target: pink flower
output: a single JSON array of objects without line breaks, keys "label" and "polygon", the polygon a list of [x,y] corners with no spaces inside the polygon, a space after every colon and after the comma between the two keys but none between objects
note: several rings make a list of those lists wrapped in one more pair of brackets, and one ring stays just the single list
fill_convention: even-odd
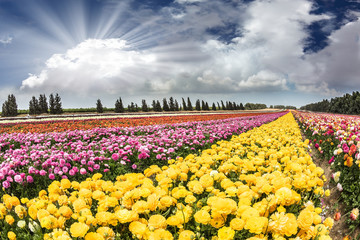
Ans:
[{"label": "pink flower", "polygon": [[80,174],[84,175],[84,174],[88,173],[87,172],[85,168],[81,168],[80,170]]},{"label": "pink flower", "polygon": [[117,153],[113,153],[111,157],[114,161],[117,161],[119,159],[119,155]]},{"label": "pink flower", "polygon": [[96,164],[92,167],[96,170],[100,169],[100,165],[98,164]]},{"label": "pink flower", "polygon": [[123,160],[122,160],[119,162],[123,165],[126,165],[126,162]]},{"label": "pink flower", "polygon": [[54,180],[55,179],[55,175],[52,173],[49,174],[49,179]]},{"label": "pink flower", "polygon": [[135,165],[134,163],[132,166],[132,169],[136,169],[137,167],[136,163]]},{"label": "pink flower", "polygon": [[23,178],[19,175],[15,175],[14,178],[15,182],[20,183],[24,182],[23,181]]},{"label": "pink flower", "polygon": [[10,187],[10,183],[8,181],[4,181],[2,184],[2,186],[6,189]]},{"label": "pink flower", "polygon": [[109,170],[111,169],[104,169],[104,173],[107,172],[111,171]]},{"label": "pink flower", "polygon": [[72,177],[73,176],[77,173],[72,169],[69,171],[69,173]]},{"label": "pink flower", "polygon": [[26,178],[27,182],[29,183],[33,183],[33,181],[34,181],[32,176],[28,175]]},{"label": "pink flower", "polygon": [[317,142],[315,145],[315,148],[319,148],[319,144]]},{"label": "pink flower", "polygon": [[348,153],[350,149],[349,148],[347,144],[345,142],[342,146],[342,148],[344,153]]},{"label": "pink flower", "polygon": [[334,162],[334,156],[332,156],[332,158],[327,162],[330,164]]},{"label": "pink flower", "polygon": [[44,170],[40,170],[39,174],[42,176],[45,176],[46,175],[46,171]]}]

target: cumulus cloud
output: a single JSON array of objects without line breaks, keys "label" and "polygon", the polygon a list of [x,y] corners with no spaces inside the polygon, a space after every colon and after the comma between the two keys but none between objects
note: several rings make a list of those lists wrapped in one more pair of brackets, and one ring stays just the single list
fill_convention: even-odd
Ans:
[{"label": "cumulus cloud", "polygon": [[[312,2],[305,0],[288,0],[254,1],[247,5],[243,4],[234,5],[222,4],[217,1],[185,0],[176,0],[183,7],[172,6],[163,8],[155,18],[149,18],[146,24],[123,36],[137,36],[136,45],[130,39],[126,41],[119,38],[97,39],[88,39],[61,54],[54,54],[46,62],[43,70],[36,74],[32,73],[22,83],[21,90],[26,91],[36,90],[73,92],[85,95],[135,93],[139,94],[144,93],[225,93],[267,91],[282,91],[297,90],[303,92],[315,92],[331,96],[338,94],[338,82],[342,75],[352,76],[342,82],[350,86],[355,83],[359,64],[358,52],[360,23],[350,23],[332,34],[330,44],[318,53],[307,54],[303,52],[305,41],[309,34],[306,30],[306,26],[314,22],[331,18],[327,15],[311,15]],[[209,29],[226,27],[229,22],[236,26],[235,37],[229,42],[216,38],[216,34],[209,33]],[[151,35],[152,44],[144,44],[148,39],[141,37],[141,32],[154,32],[167,32],[156,37]],[[138,48],[139,42],[150,47],[144,49]],[[338,64],[348,61],[348,64]]]}]

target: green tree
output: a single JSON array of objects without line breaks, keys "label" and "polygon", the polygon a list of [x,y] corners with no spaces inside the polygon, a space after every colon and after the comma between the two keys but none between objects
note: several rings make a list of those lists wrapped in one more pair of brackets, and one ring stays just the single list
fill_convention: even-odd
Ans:
[{"label": "green tree", "polygon": [[166,98],[163,98],[163,110],[166,111],[170,111],[169,105],[168,104]]},{"label": "green tree", "polygon": [[175,111],[175,103],[173,97],[170,97],[169,100],[169,110],[171,111]]},{"label": "green tree", "polygon": [[2,108],[2,116],[6,117],[9,116],[16,116],[18,113],[16,99],[14,95],[13,94],[9,94],[11,95],[8,95],[8,99],[3,103]]},{"label": "green tree", "polygon": [[60,114],[63,113],[61,98],[58,93],[56,93],[55,98],[55,112],[56,114]]},{"label": "green tree", "polygon": [[200,111],[201,109],[200,101],[198,98],[196,101],[195,107],[196,111]]},{"label": "green tree", "polygon": [[36,115],[41,113],[41,109],[38,101],[35,97],[34,95],[31,100],[29,102],[29,114],[32,115]]},{"label": "green tree", "polygon": [[125,111],[121,97],[120,98],[116,100],[115,105],[115,112],[117,113],[121,113],[125,112]]},{"label": "green tree", "polygon": [[185,111],[187,111],[187,106],[185,101],[183,97],[182,99],[182,103],[184,112]]},{"label": "green tree", "polygon": [[192,111],[193,109],[192,104],[189,97],[187,99],[187,111]]},{"label": "green tree", "polygon": [[148,106],[145,99],[143,99],[142,102],[142,111],[144,112],[148,112],[149,108],[148,110]]},{"label": "green tree", "polygon": [[47,100],[45,94],[40,94],[38,102],[39,102],[39,106],[40,106],[41,113],[48,113],[49,111],[48,112],[48,107]]},{"label": "green tree", "polygon": [[213,102],[212,106],[212,110],[215,111],[216,111],[216,106],[214,102]]},{"label": "green tree", "polygon": [[99,113],[103,113],[104,111],[102,103],[100,99],[97,99],[96,106],[97,112]]},{"label": "green tree", "polygon": [[49,106],[50,114],[56,114],[55,105],[55,99],[53,94],[51,93],[49,96]]}]

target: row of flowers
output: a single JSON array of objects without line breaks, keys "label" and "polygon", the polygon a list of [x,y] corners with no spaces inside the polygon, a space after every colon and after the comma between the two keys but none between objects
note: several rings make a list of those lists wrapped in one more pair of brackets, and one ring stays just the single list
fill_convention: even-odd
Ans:
[{"label": "row of flowers", "polygon": [[172,124],[193,121],[202,121],[217,120],[238,117],[255,116],[265,114],[271,114],[269,113],[243,113],[221,114],[209,113],[207,114],[188,114],[165,116],[128,117],[124,117],[120,115],[104,118],[102,115],[97,118],[90,117],[88,118],[70,118],[46,119],[42,119],[38,121],[26,122],[21,121],[3,122],[5,121],[0,122],[0,133],[29,132],[39,133],[56,132],[61,132],[71,130],[79,130],[77,129],[85,130],[99,127],[103,128],[108,127],[129,127],[149,125]]},{"label": "row of flowers", "polygon": [[220,240],[243,239],[255,240],[260,239],[331,239],[328,234],[333,224],[332,218],[322,219],[321,215],[320,200],[324,193],[323,170],[315,165],[307,152],[308,141],[303,142],[299,128],[291,113],[270,123],[233,137],[230,141],[223,140],[202,151],[199,156],[191,154],[184,158],[180,157],[175,160],[169,160],[169,166],[159,167],[155,165],[148,168],[142,173],[131,173],[118,176],[115,181],[105,181],[99,172],[82,182],[65,179],[52,182],[47,189],[39,192],[38,197],[31,199],[4,195],[0,204],[0,225],[2,239],[86,239],[178,239],[182,240],[199,239],[215,239]]},{"label": "row of flowers", "polygon": [[[201,148],[208,147],[217,140],[229,138],[233,134],[239,134],[252,128],[274,120],[285,113],[277,113],[246,117],[242,117],[219,120],[181,123],[169,125],[155,125],[120,128],[116,127],[108,128],[96,128],[88,130],[78,130],[59,133],[55,132],[49,133],[16,133],[0,135],[0,156],[3,160],[0,165],[0,182],[5,192],[10,192],[19,196],[34,194],[34,190],[41,190],[42,185],[47,185],[53,180],[59,180],[66,178],[84,180],[91,174],[98,172],[103,173],[106,180],[115,180],[117,175],[129,172],[140,172],[153,164],[160,166],[167,164],[167,160],[192,153],[196,153]],[[31,184],[35,189],[29,188]]]},{"label": "row of flowers", "polygon": [[[358,218],[360,205],[360,167],[360,117],[356,116],[312,113],[297,112],[295,116],[301,125],[306,136],[311,140],[311,144],[316,148],[318,153],[330,164],[333,172],[332,178],[338,189],[341,193],[341,199],[347,206],[345,215],[350,215],[347,221],[353,231],[360,223],[360,219]],[[335,218],[340,219],[341,214],[338,212]]]}]

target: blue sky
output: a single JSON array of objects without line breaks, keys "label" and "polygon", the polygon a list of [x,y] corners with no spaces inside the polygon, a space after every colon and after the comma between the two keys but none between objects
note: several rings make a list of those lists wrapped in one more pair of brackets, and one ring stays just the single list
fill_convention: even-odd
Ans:
[{"label": "blue sky", "polygon": [[59,93],[65,107],[95,107],[96,99],[100,98],[105,106],[112,107],[118,97],[122,97],[126,105],[132,101],[140,104],[142,99],[149,100],[172,96],[180,100],[182,96],[209,101],[229,100],[238,102],[293,105],[299,107],[309,103],[359,90],[360,62],[360,20],[360,2],[355,0],[186,0],[60,0],[0,0],[0,102],[4,101],[11,92],[16,95],[20,109],[26,109],[32,95]]}]

